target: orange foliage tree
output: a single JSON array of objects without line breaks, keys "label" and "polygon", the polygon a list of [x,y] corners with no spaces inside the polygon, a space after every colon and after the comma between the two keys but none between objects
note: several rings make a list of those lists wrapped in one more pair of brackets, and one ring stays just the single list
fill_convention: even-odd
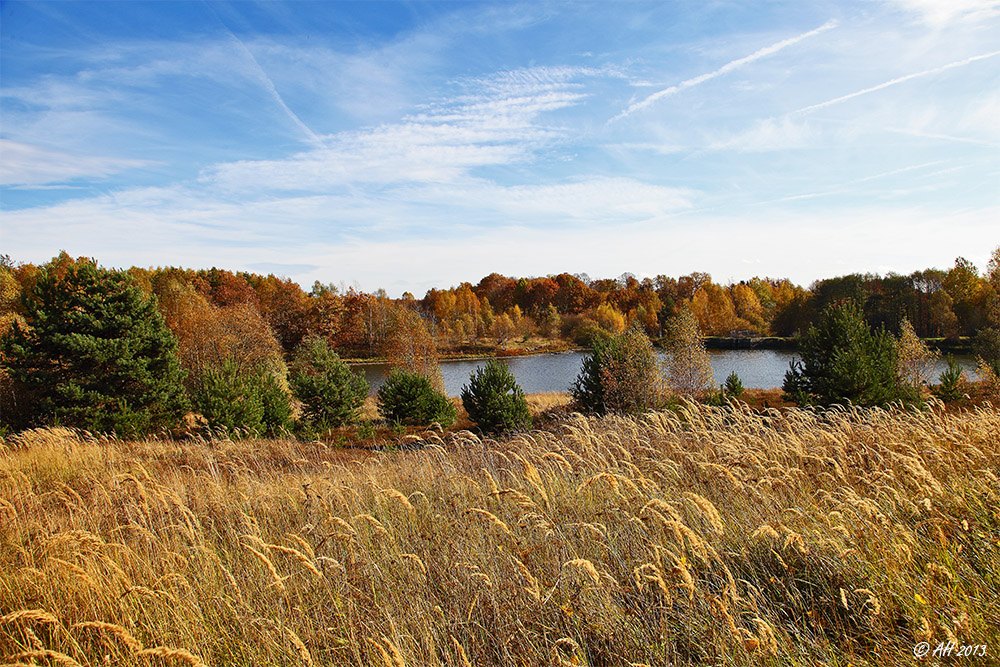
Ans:
[{"label": "orange foliage tree", "polygon": [[383,349],[383,353],[391,369],[400,369],[427,378],[436,390],[443,391],[444,385],[437,352],[437,345],[426,320],[413,310],[401,306],[391,313],[391,322]]},{"label": "orange foliage tree", "polygon": [[186,381],[189,390],[194,391],[200,386],[206,372],[221,369],[225,363],[234,364],[238,372],[251,372],[262,368],[283,378],[284,370],[281,347],[267,323],[252,303],[244,302],[226,307],[220,307],[212,304],[190,284],[174,279],[160,285],[157,295],[159,310],[163,314],[167,324],[178,340],[181,366],[189,372]]}]

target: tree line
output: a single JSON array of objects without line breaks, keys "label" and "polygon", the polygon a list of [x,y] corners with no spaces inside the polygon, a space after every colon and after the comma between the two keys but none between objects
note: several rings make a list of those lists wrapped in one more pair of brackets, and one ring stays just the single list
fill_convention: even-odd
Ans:
[{"label": "tree line", "polygon": [[[1000,327],[1000,248],[996,248],[984,273],[961,256],[949,270],[927,269],[907,275],[854,274],[818,280],[806,289],[785,279],[757,278],[721,286],[706,273],[638,279],[628,273],[616,279],[592,279],[581,273],[517,279],[493,273],[477,282],[427,291],[421,300],[406,292],[396,300],[380,289],[372,293],[315,282],[308,292],[288,278],[220,269],[132,268],[125,271],[146,296],[153,296],[181,345],[183,355],[227,354],[240,345],[256,349],[255,356],[279,352],[289,356],[307,337],[320,336],[345,357],[391,357],[401,338],[417,336],[444,353],[507,348],[516,342],[545,341],[590,346],[596,333],[616,334],[636,325],[655,341],[667,333],[668,323],[684,309],[693,313],[703,336],[741,335],[791,337],[804,333],[828,305],[850,299],[860,306],[868,325],[899,333],[904,320],[909,321],[920,338],[955,338],[972,336],[985,327]],[[60,275],[78,261],[63,253],[43,266],[0,259],[0,333],[24,314],[20,296],[44,274]]]},{"label": "tree line", "polygon": [[[986,361],[1000,357],[1000,248],[996,249],[984,274],[960,257],[949,271],[928,270],[907,276],[850,275],[815,282],[808,291],[784,281],[758,279],[719,287],[707,274],[639,280],[631,276],[595,281],[571,274],[516,280],[495,274],[445,290],[431,289],[422,300],[315,284],[309,294],[287,278],[229,271],[168,268],[109,271],[87,258],[73,259],[65,253],[40,266],[0,260],[0,405],[6,425],[26,426],[56,421],[103,430],[147,430],[159,428],[192,405],[214,425],[277,429],[291,426],[291,396],[297,399],[310,429],[350,422],[368,391],[343,368],[340,355],[385,357],[398,375],[386,385],[398,395],[379,395],[381,412],[401,424],[416,419],[405,410],[417,411],[424,421],[454,421],[443,398],[438,358],[441,351],[502,349],[510,340],[548,339],[590,346],[593,350],[573,391],[578,405],[597,411],[656,406],[664,381],[676,395],[705,395],[713,385],[702,338],[706,334],[797,334],[802,341],[803,363],[790,371],[785,393],[800,403],[828,395],[816,368],[846,363],[839,375],[883,387],[906,364],[922,364],[921,336],[975,334],[976,349]],[[819,359],[835,347],[828,318],[848,303],[852,338],[837,361]],[[671,369],[653,374],[652,339],[666,348]],[[726,393],[738,393],[739,378],[727,378]],[[875,343],[858,338],[861,331],[878,331]],[[877,370],[858,361],[882,355]],[[143,409],[128,396],[145,395]],[[857,402],[859,392],[843,396]]]}]

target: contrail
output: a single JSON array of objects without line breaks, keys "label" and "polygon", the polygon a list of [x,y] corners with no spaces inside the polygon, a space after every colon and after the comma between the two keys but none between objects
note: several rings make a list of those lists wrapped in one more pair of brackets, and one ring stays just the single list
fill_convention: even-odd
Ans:
[{"label": "contrail", "polygon": [[292,121],[308,138],[310,142],[321,148],[326,146],[322,139],[305,124],[286,104],[270,78],[244,43],[226,24],[211,5],[207,2],[205,3],[241,51],[249,60],[253,66],[257,81],[266,89],[270,96],[281,108]]},{"label": "contrail", "polygon": [[786,39],[761,49],[745,57],[729,62],[713,72],[703,74],[657,92],[638,102],[631,105],[614,117],[611,121],[619,120],[639,110],[647,107],[659,100],[727,73],[784,49],[803,40],[838,26],[837,20],[831,20],[821,26],[797,36]]},{"label": "contrail", "polygon": [[912,79],[942,72],[951,69],[959,67],[981,60],[1000,55],[1000,50],[975,56],[938,67],[899,77],[875,86],[842,96],[797,110],[792,114],[804,114],[863,95],[889,87]]}]

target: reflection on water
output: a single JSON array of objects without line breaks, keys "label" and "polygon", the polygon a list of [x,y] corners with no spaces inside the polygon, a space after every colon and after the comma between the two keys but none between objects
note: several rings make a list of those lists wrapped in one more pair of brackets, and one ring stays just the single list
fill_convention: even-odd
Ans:
[{"label": "reflection on water", "polygon": [[[797,353],[787,350],[711,350],[710,357],[716,384],[721,384],[730,373],[736,371],[744,387],[768,389],[780,387],[790,363]],[[508,357],[504,359],[525,393],[567,392],[580,370],[585,352],[566,352],[519,357]],[[467,384],[471,373],[485,364],[485,360],[456,360],[441,362],[446,392],[450,396],[458,396],[463,385]],[[357,368],[362,369],[374,393],[381,384],[387,368],[386,364],[356,364]],[[975,379],[974,358],[967,356],[956,357],[971,379]],[[935,383],[938,375],[946,369],[946,363],[941,359],[936,365],[931,377]]]}]

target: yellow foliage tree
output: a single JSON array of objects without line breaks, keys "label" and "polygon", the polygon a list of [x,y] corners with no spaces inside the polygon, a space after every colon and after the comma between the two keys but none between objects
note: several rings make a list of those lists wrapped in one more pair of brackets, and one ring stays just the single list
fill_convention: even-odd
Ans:
[{"label": "yellow foliage tree", "polygon": [[496,339],[498,344],[501,348],[505,347],[510,338],[514,336],[517,330],[509,313],[504,313],[494,319],[492,329],[492,334]]},{"label": "yellow foliage tree", "polygon": [[714,381],[709,355],[704,344],[697,320],[690,310],[684,309],[671,321],[667,347],[668,357],[667,365],[669,386],[677,393],[687,396],[695,396],[713,387]]},{"label": "yellow foliage tree", "polygon": [[594,314],[594,319],[601,328],[610,333],[617,335],[625,330],[626,324],[624,315],[620,312],[611,304],[604,303],[597,308]]},{"label": "yellow foliage tree", "polygon": [[898,363],[898,372],[901,380],[906,384],[913,387],[918,387],[930,379],[930,375],[938,354],[930,350],[927,346],[917,335],[912,325],[908,319],[904,318],[901,327],[900,336],[897,342]]},{"label": "yellow foliage tree", "polygon": [[690,309],[704,335],[715,336],[727,336],[733,331],[741,328],[731,299],[727,290],[720,286],[711,282],[707,282],[696,291],[691,300]]}]

